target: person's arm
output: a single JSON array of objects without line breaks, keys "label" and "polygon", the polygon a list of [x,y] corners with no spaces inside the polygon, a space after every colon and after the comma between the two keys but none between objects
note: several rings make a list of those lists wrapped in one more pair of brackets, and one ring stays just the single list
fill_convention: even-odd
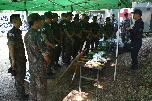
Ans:
[{"label": "person's arm", "polygon": [[71,41],[75,41],[72,39],[72,37],[67,30],[64,30],[65,33]]},{"label": "person's arm", "polygon": [[113,25],[111,30],[113,30],[111,38],[114,38],[115,31]]},{"label": "person's arm", "polygon": [[58,40],[53,34],[53,37],[55,40],[56,41],[60,44],[60,40]]},{"label": "person's arm", "polygon": [[51,43],[50,42],[46,37],[44,37],[45,43],[52,47],[54,50],[55,48],[55,46]]},{"label": "person's arm", "polygon": [[[41,34],[45,41],[45,43],[52,47],[54,50],[55,48],[55,47],[47,38],[47,30],[44,28],[42,28],[42,33]],[[49,32],[49,34],[50,34],[50,33]]]},{"label": "person's arm", "polygon": [[83,32],[90,34],[92,32],[87,30],[86,30],[83,28],[82,27]]},{"label": "person's arm", "polygon": [[99,38],[100,36],[100,25],[98,23],[98,32],[96,38]]},{"label": "person's arm", "polygon": [[[46,63],[46,66],[47,68],[50,62],[49,56],[47,55],[49,55],[49,51],[47,49],[47,45],[46,47],[45,42],[44,38],[42,37],[41,37],[44,41],[40,40],[33,40],[38,42],[37,43],[38,48],[41,52],[44,59]],[[33,44],[34,46],[36,45],[34,44]]]},{"label": "person's arm", "polygon": [[9,51],[12,62],[12,67],[16,66],[15,65],[15,61],[14,50],[14,44],[9,44]]},{"label": "person's arm", "polygon": [[65,33],[71,41],[75,41],[72,39],[72,37],[67,30],[67,24],[65,23],[64,22],[63,27]]},{"label": "person's arm", "polygon": [[15,57],[14,50],[15,42],[15,38],[14,33],[9,32],[7,35],[8,41],[8,46],[11,59],[12,63],[11,65],[13,66],[11,67],[15,67]]},{"label": "person's arm", "polygon": [[104,26],[103,29],[103,35],[106,37],[108,37],[106,33],[106,26]]},{"label": "person's arm", "polygon": [[76,36],[79,37],[81,40],[82,36],[82,31],[80,31],[80,33]]}]

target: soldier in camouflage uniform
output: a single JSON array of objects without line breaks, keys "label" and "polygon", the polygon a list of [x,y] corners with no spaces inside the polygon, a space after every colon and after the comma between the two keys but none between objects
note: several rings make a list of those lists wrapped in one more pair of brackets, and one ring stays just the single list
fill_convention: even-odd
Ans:
[{"label": "soldier in camouflage uniform", "polygon": [[52,25],[53,35],[55,42],[56,46],[55,53],[55,63],[56,67],[60,67],[62,66],[58,64],[59,59],[61,52],[61,40],[60,42],[61,39],[60,26],[57,22],[58,20],[58,14],[56,13],[54,13],[52,19],[53,17],[53,20],[51,24]]},{"label": "soldier in camouflage uniform", "polygon": [[40,15],[37,13],[33,13],[28,16],[28,22],[30,26],[30,28],[26,34],[24,38],[25,43],[28,56],[29,65],[30,81],[29,89],[30,95],[30,101],[46,101],[46,97],[47,77],[46,71],[47,67],[49,64],[49,55],[48,57],[49,51],[48,53],[47,48],[45,44],[44,39],[38,31],[38,29],[40,29],[42,24]]},{"label": "soldier in camouflage uniform", "polygon": [[129,27],[130,27],[130,19],[128,17],[128,13],[126,11],[124,14],[125,18],[122,22],[120,26],[121,27],[122,37],[122,42],[128,41],[129,39],[129,32],[125,29]]},{"label": "soldier in camouflage uniform", "polygon": [[17,91],[16,96],[22,99],[22,98],[27,97],[29,96],[27,95],[25,95],[24,82],[25,77],[26,73],[26,62],[25,51],[24,44],[22,38],[22,31],[19,29],[22,24],[20,17],[20,15],[18,14],[12,14],[10,18],[10,22],[13,24],[13,28],[12,29],[8,31],[7,36],[8,41],[7,43],[9,50],[9,57],[11,65],[15,70],[16,68],[16,76],[14,76],[15,80],[15,87]]},{"label": "soldier in camouflage uniform", "polygon": [[61,48],[62,58],[62,62],[64,62],[64,58],[65,48],[65,35],[63,27],[63,25],[66,21],[66,13],[62,13],[61,16],[62,19],[59,24],[60,25],[61,39]]},{"label": "soldier in camouflage uniform", "polygon": [[104,40],[106,40],[114,37],[114,28],[112,24],[110,22],[110,17],[107,17],[106,20],[106,25],[104,25],[103,32],[104,36]]},{"label": "soldier in camouflage uniform", "polygon": [[[82,27],[85,23],[85,18],[84,20],[85,16],[88,16],[86,14],[82,14],[82,17],[80,22],[78,23],[81,25],[81,29]],[[80,48],[80,53],[82,50],[81,51],[82,48],[84,43],[83,36],[81,39]],[[83,35],[83,30],[82,33]]]},{"label": "soldier in camouflage uniform", "polygon": [[72,52],[72,45],[74,41],[73,37],[72,39],[73,33],[73,28],[71,20],[72,20],[72,16],[73,16],[72,12],[68,12],[67,15],[66,23],[65,21],[63,24],[63,25],[65,36],[65,53],[64,57],[65,61],[64,59],[65,66],[68,66],[70,63]]},{"label": "soldier in camouflage uniform", "polygon": [[79,50],[80,52],[80,47],[82,35],[82,30],[81,26],[79,22],[79,15],[75,15],[74,20],[72,23],[73,25],[74,30],[74,34],[73,38],[75,41],[73,45],[72,51],[73,49],[72,55],[73,59],[77,56],[78,52]]},{"label": "soldier in camouflage uniform", "polygon": [[55,50],[54,52],[55,48],[55,45],[53,35],[52,24],[51,26],[52,18],[52,13],[50,12],[45,12],[44,15],[45,19],[45,23],[43,24],[41,29],[42,31],[42,36],[45,40],[46,45],[47,43],[48,51],[50,52],[49,56],[50,60],[51,61],[49,66],[48,67],[48,77],[51,78],[55,78],[54,75],[55,74],[54,71],[55,65],[54,67],[55,55],[54,57]]},{"label": "soldier in camouflage uniform", "polygon": [[91,24],[92,38],[91,43],[91,47],[92,51],[94,48],[94,44],[95,44],[95,48],[97,48],[99,44],[99,40],[100,30],[100,26],[97,22],[97,16],[93,16],[93,22]]},{"label": "soldier in camouflage uniform", "polygon": [[91,43],[91,33],[92,35],[91,26],[89,22],[88,23],[89,19],[89,16],[85,16],[84,20],[84,24],[83,22],[81,28],[82,26],[82,38],[83,42],[86,41],[86,45],[85,48],[87,48],[86,53],[85,51],[85,55],[87,55],[89,51]]},{"label": "soldier in camouflage uniform", "polygon": [[112,14],[111,17],[112,19],[110,21],[114,28],[114,36],[116,39],[116,33],[118,29],[118,22],[115,18],[115,14]]}]

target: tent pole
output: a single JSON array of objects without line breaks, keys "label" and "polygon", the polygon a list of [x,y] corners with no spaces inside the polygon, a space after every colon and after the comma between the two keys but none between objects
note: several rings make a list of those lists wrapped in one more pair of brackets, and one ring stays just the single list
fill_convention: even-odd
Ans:
[{"label": "tent pole", "polygon": [[26,19],[28,16],[28,11],[26,7],[26,1],[24,1],[24,6],[26,14]]},{"label": "tent pole", "polygon": [[120,30],[120,8],[121,4],[120,0],[119,0],[118,5],[119,9],[118,14],[118,30],[116,34],[117,38],[117,42],[116,55],[115,65],[114,78],[114,82],[116,78],[116,73],[117,65],[118,51],[119,40]]},{"label": "tent pole", "polygon": [[[26,1],[24,1],[24,5],[26,16],[26,21],[28,17],[28,11],[26,7]],[[27,24],[26,23],[26,25],[27,25]]]}]

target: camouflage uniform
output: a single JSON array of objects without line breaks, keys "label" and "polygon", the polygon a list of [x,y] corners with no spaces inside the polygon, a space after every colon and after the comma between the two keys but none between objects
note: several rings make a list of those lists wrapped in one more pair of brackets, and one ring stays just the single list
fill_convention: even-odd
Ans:
[{"label": "camouflage uniform", "polygon": [[[61,38],[60,35],[61,37],[60,30],[60,25],[56,22],[53,21],[51,24],[52,25],[53,35],[59,40],[61,40]],[[55,40],[54,40],[56,45],[55,54],[55,61],[57,65],[58,63],[61,52],[61,44],[59,43]],[[57,17],[59,16],[57,15],[56,15]],[[54,14],[54,16],[55,16],[55,15]]]},{"label": "camouflage uniform", "polygon": [[[54,44],[53,32],[52,28],[52,24],[48,24],[45,22],[42,26],[41,31],[42,29],[42,37],[45,38],[46,37],[50,43]],[[55,54],[54,56],[55,50],[49,45],[47,45],[48,51],[50,52],[49,57],[50,61],[50,65],[48,67],[48,73],[52,72],[52,69],[54,68],[52,68],[54,64],[55,58]]]},{"label": "camouflage uniform", "polygon": [[[129,38],[128,38],[129,37],[129,32],[126,30],[126,28],[130,27],[130,19],[129,18],[124,19],[121,24],[121,27],[122,27],[121,32],[122,32],[122,42],[124,42],[126,38],[126,41],[128,41]],[[125,37],[127,37],[125,38]]]},{"label": "camouflage uniform", "polygon": [[[64,58],[65,60],[64,61],[65,65],[69,65],[70,63],[72,52],[72,46],[73,42],[71,41],[67,35],[65,35],[65,51]],[[71,36],[73,33],[73,27],[72,22],[68,21],[67,21],[63,23],[63,27],[64,31],[68,31],[68,32]],[[68,13],[67,12],[67,14],[68,14]],[[70,14],[70,13],[69,12],[69,14]],[[71,12],[71,14],[72,14],[72,13]]]},{"label": "camouflage uniform", "polygon": [[113,25],[109,24],[105,24],[107,25],[104,25],[103,31],[108,37],[105,36],[104,35],[104,40],[107,40],[109,36],[110,37],[112,37],[112,32],[113,34],[114,29]]},{"label": "camouflage uniform", "polygon": [[[98,23],[94,22],[92,22],[91,25],[92,34],[97,35],[99,36],[100,26]],[[94,44],[95,42],[95,47],[96,49],[98,47],[99,43],[99,37],[93,37],[92,35],[91,45],[91,49],[93,49],[94,48]]]},{"label": "camouflage uniform", "polygon": [[[84,40],[82,39],[84,39],[82,35],[80,36],[82,36],[80,45],[80,51],[83,51],[81,49],[82,49],[84,42]],[[82,27],[85,23],[84,20],[81,20],[79,23],[81,27],[82,29]],[[83,35],[83,30],[82,33]]]},{"label": "camouflage uniform", "polygon": [[[91,35],[88,39],[87,35],[88,37],[88,33],[82,31],[82,38],[83,42],[86,41],[86,46],[84,47],[88,49],[86,50],[85,54],[86,56],[89,52],[91,41]],[[89,22],[86,22],[82,23],[82,27],[81,25],[82,29],[88,30],[86,31],[91,31],[91,26]],[[85,19],[89,19],[89,17],[87,16],[85,16]]]},{"label": "camouflage uniform", "polygon": [[44,42],[44,40],[41,35],[37,30],[30,28],[32,29],[29,29],[25,36],[25,43],[27,51],[29,63],[30,82],[30,87],[29,85],[30,93],[30,101],[46,101],[46,91],[47,81],[46,68],[45,61],[42,54],[46,53],[47,54],[49,53],[46,50],[47,47],[46,46]]},{"label": "camouflage uniform", "polygon": [[[72,38],[76,41],[73,43],[73,46],[72,51],[73,49],[72,55],[74,59],[77,55],[79,50],[80,50],[81,38],[80,38],[76,36],[75,36]],[[76,24],[75,22],[72,22],[74,30],[74,32],[77,36],[79,33],[82,38],[82,29],[80,23]],[[73,18],[76,19],[79,21],[79,18]]]},{"label": "camouflage uniform", "polygon": [[[48,55],[50,53],[47,50],[47,48],[43,38],[39,32],[36,29],[30,28],[26,34],[24,38],[25,43],[28,56],[29,65],[30,81],[29,89],[30,91],[30,101],[46,101],[46,93],[47,81],[46,64],[44,58],[44,56]],[[32,13],[34,14],[29,15],[28,19],[28,23],[36,20],[40,20],[42,18],[36,13]]]},{"label": "camouflage uniform", "polygon": [[59,24],[60,26],[60,32],[62,33],[61,36],[61,44],[62,58],[63,63],[64,62],[64,58],[65,48],[65,35],[63,26],[65,26],[63,24],[67,21],[65,20],[61,20]]},{"label": "camouflage uniform", "polygon": [[[15,64],[16,62],[15,67],[16,65],[16,73],[17,73],[15,77],[14,75],[15,81],[15,87],[17,91],[17,96],[20,97],[24,96],[25,95],[24,82],[25,77],[26,73],[26,63],[25,50],[22,38],[22,32],[21,30],[16,28],[17,27],[13,27],[7,34],[7,38],[8,40],[7,45],[13,44],[15,45],[14,48]],[[9,58],[12,65],[12,61],[10,56],[9,54]]]}]

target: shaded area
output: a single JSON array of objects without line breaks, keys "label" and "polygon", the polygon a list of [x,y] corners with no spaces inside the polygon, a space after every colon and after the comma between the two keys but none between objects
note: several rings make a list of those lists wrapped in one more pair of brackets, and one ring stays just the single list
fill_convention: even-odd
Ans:
[{"label": "shaded area", "polygon": [[[125,72],[129,67],[131,62],[130,55],[129,53],[124,53],[118,56],[118,65],[117,70],[116,81],[113,81],[113,79],[114,67],[111,67],[107,75],[105,75],[105,70],[100,71],[98,97],[99,101],[130,101],[134,100],[141,101],[148,101],[152,100],[152,84],[151,86],[152,80],[152,64],[151,66],[152,56],[150,55],[152,43],[152,38],[145,38],[147,39],[143,39],[143,45],[141,49],[139,55],[140,53],[139,58],[140,68],[137,75],[129,75]],[[58,78],[54,80],[48,80],[48,101],[62,101],[71,91],[75,90],[77,91],[74,91],[76,95],[80,93],[77,92],[78,91],[79,79],[79,69],[75,77],[74,82],[71,86],[70,82],[74,73],[75,65],[68,70],[68,72],[64,77],[59,80],[57,84],[56,83],[58,79],[66,68],[62,68],[62,69],[57,71],[57,76]],[[0,55],[1,53],[0,60],[0,77],[1,75],[0,82],[0,101],[4,101],[8,100],[13,101],[18,101],[15,97],[14,79],[11,75],[7,73],[7,68],[9,67],[8,54],[7,45],[5,44],[0,44]],[[82,79],[82,91],[85,96],[84,98],[85,100],[83,101],[95,101],[95,93],[96,85],[94,81],[89,81]],[[90,77],[95,77],[96,75],[96,70],[82,68],[82,74],[88,73]],[[6,38],[0,38],[0,42],[2,43],[6,43]],[[66,101],[71,99],[75,99],[77,97],[71,97],[66,99],[69,99],[67,100],[63,100]],[[28,83],[25,83],[26,89],[28,93]]]}]

